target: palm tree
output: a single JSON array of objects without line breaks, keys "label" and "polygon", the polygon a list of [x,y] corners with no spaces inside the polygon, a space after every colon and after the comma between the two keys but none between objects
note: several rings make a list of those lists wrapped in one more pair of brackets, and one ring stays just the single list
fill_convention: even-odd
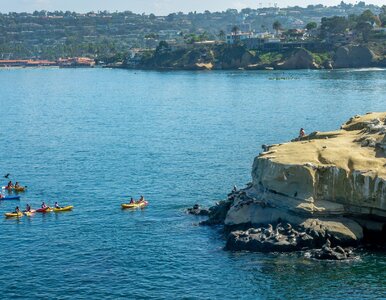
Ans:
[{"label": "palm tree", "polygon": [[220,30],[219,35],[218,33],[218,37],[221,38],[219,39],[223,41],[225,38],[225,34],[224,30]]},{"label": "palm tree", "polygon": [[279,30],[283,29],[282,28],[282,26],[280,22],[279,21],[275,21],[273,24],[273,28],[276,32],[276,36],[277,35],[279,34]]},{"label": "palm tree", "polygon": [[240,38],[239,34],[238,36],[239,31],[239,27],[236,25],[234,26],[233,26],[231,31],[232,33],[232,38],[234,43],[237,44],[239,42]]},{"label": "palm tree", "polygon": [[231,31],[232,31],[233,34],[237,34],[239,32],[239,28],[236,24],[235,26],[233,26]]}]

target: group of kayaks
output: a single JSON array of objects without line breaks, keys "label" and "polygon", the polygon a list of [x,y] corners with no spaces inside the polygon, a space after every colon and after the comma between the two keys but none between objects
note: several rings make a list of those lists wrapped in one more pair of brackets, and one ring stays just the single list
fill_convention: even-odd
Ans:
[{"label": "group of kayaks", "polygon": [[[34,210],[31,209],[27,211],[17,211],[5,213],[5,218],[19,218],[25,216],[30,216],[36,213],[43,213],[56,212],[54,213],[70,211],[74,208],[70,205],[63,207],[51,207],[47,206]],[[132,197],[130,202],[121,204],[122,209],[142,209],[148,206],[148,200],[147,202],[142,195],[141,198],[136,202]],[[21,192],[25,192],[27,187],[21,186],[14,187],[16,186],[9,187],[4,185],[1,189],[6,190],[10,193],[14,192],[18,193]],[[20,196],[11,194],[7,195],[0,194],[0,200],[20,200]]]},{"label": "group of kayaks", "polygon": [[57,207],[51,208],[52,207],[39,208],[39,209],[20,212],[15,212],[5,213],[5,217],[10,218],[26,216],[30,216],[36,213],[43,213],[56,212],[56,213],[60,212],[71,211],[73,208],[73,206],[67,206],[58,208]]},{"label": "group of kayaks", "polygon": [[[2,186],[2,190],[6,190],[10,193],[16,192],[15,193],[25,192],[27,188],[26,186]],[[20,196],[18,195],[11,195],[13,194],[5,195],[0,193],[0,200],[20,200]]]},{"label": "group of kayaks", "polygon": [[[59,207],[56,202],[54,207],[45,206],[35,210],[31,209],[30,208],[28,204],[27,207],[28,210],[22,211],[19,210],[17,206],[16,211],[12,212],[8,212],[4,214],[6,218],[18,218],[24,216],[31,216],[36,213],[43,213],[56,212],[54,213],[70,211],[74,208],[70,204],[69,206]],[[3,185],[2,190],[7,190],[10,194],[6,195],[0,193],[0,200],[20,200],[20,196],[11,194],[11,193],[16,192],[14,193],[25,192],[27,187],[25,186],[4,186]]]}]

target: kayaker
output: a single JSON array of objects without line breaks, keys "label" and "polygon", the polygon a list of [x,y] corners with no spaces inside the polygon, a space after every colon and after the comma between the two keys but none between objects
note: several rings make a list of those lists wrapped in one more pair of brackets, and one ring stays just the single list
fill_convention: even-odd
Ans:
[{"label": "kayaker", "polygon": [[9,181],[6,188],[8,189],[12,189],[13,187],[12,181]]},{"label": "kayaker", "polygon": [[14,213],[17,213],[17,215],[20,211],[18,205],[15,209]]},{"label": "kayaker", "polygon": [[55,206],[54,204],[55,208],[61,209],[59,208],[61,208],[58,203],[59,202],[55,202]]},{"label": "kayaker", "polygon": [[16,182],[14,186],[15,189],[19,188],[20,186],[18,182]]},{"label": "kayaker", "polygon": [[41,208],[44,209],[48,207],[45,203],[46,202],[42,202]]},{"label": "kayaker", "polygon": [[30,212],[31,211],[31,207],[28,203],[26,206],[26,212]]},{"label": "kayaker", "polygon": [[138,201],[138,202],[142,202],[146,200],[145,199],[143,195],[141,195],[139,200]]},{"label": "kayaker", "polygon": [[131,196],[130,204],[131,204],[135,203],[135,201]]}]

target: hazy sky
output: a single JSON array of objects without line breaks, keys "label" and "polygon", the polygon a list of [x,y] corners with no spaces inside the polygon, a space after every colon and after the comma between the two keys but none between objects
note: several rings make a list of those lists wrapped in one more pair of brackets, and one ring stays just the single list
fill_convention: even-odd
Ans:
[{"label": "hazy sky", "polygon": [[[138,13],[154,13],[157,15],[165,15],[171,12],[184,11],[182,12],[196,11],[200,12],[205,10],[214,11],[222,11],[228,8],[235,8],[239,9],[247,7],[255,8],[259,7],[260,3],[264,6],[268,6],[277,3],[278,6],[283,7],[298,5],[301,6],[306,6],[310,4],[314,4],[335,5],[340,3],[340,0],[274,0],[270,1],[260,0],[255,1],[249,0],[158,0],[0,0],[0,12],[18,12],[25,11],[30,12],[36,10],[47,10],[51,11],[56,10],[84,12],[103,10],[113,11],[117,10],[120,11],[129,10]],[[364,2],[373,4],[382,5],[386,4],[386,0],[370,0]],[[344,0],[347,3],[356,3],[357,1]]]}]

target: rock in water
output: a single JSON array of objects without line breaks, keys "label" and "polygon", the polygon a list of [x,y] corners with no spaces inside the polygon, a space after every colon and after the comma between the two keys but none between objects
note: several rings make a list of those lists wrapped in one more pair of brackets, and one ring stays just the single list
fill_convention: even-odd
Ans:
[{"label": "rock in water", "polygon": [[300,232],[293,230],[291,225],[288,224],[287,227],[292,229],[284,229],[279,223],[274,231],[271,224],[269,224],[267,228],[251,228],[246,231],[234,231],[229,234],[226,245],[226,249],[236,251],[245,250],[257,252],[289,252],[313,248],[314,244],[314,239],[309,235],[304,232]]},{"label": "rock in water", "polygon": [[328,241],[327,239],[326,244],[323,245],[321,249],[313,250],[311,252],[311,257],[316,259],[325,260],[344,260],[348,259],[353,258],[350,250],[346,250],[339,246],[332,248],[329,239]]},{"label": "rock in water", "polygon": [[[301,226],[313,240],[315,246],[322,246],[328,238],[335,245],[356,245],[363,239],[363,227],[367,230],[377,230],[380,236],[385,235],[386,213],[386,113],[369,113],[363,116],[355,116],[343,125],[340,130],[329,132],[315,132],[296,141],[270,146],[269,151],[262,153],[255,158],[252,169],[252,184],[236,193],[229,194],[227,204],[222,206],[220,222],[230,227],[248,224],[258,224],[262,225],[275,224],[280,220],[286,221],[296,226]],[[246,242],[236,234],[233,241],[229,241],[230,245]]]},{"label": "rock in water", "polygon": [[208,216],[209,214],[209,210],[201,207],[199,204],[195,204],[192,208],[188,208],[187,211],[190,215],[191,214],[199,216]]}]

